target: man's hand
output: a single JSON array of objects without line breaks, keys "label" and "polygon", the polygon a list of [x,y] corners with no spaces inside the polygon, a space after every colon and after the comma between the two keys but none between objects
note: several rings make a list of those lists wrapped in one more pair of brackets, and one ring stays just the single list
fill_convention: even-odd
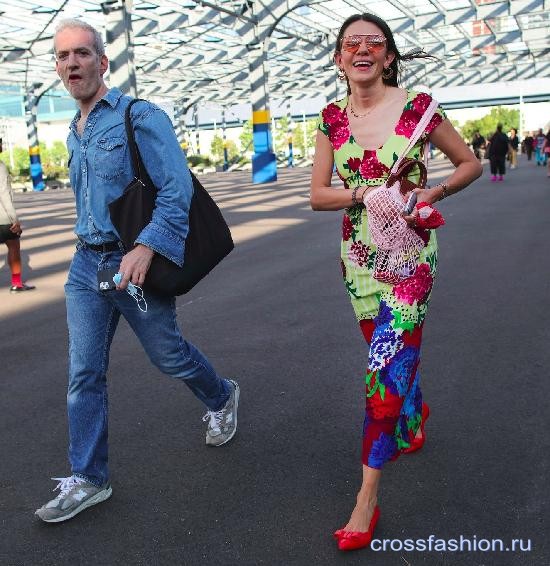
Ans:
[{"label": "man's hand", "polygon": [[19,236],[21,235],[22,231],[22,229],[19,222],[14,222],[10,227],[10,231],[15,234]]},{"label": "man's hand", "polygon": [[118,272],[123,274],[121,282],[117,285],[117,289],[126,289],[129,281],[138,286],[142,286],[154,255],[153,250],[139,243],[135,248],[123,256]]}]

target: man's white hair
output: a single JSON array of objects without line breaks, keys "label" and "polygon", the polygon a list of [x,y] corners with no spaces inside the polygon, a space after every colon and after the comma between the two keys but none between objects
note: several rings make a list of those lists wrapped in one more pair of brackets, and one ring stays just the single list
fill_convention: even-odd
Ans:
[{"label": "man's white hair", "polygon": [[54,54],[55,52],[55,38],[58,33],[66,29],[72,29],[76,28],[88,31],[93,34],[94,40],[93,45],[96,52],[100,57],[105,55],[105,49],[103,39],[99,31],[89,24],[76,18],[68,18],[60,21],[56,27],[54,35]]}]

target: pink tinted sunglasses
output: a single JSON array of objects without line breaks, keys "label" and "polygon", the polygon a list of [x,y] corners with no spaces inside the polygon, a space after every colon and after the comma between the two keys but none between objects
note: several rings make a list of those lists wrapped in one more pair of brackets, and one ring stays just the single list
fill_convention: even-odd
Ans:
[{"label": "pink tinted sunglasses", "polygon": [[366,42],[366,46],[369,52],[376,53],[381,52],[386,43],[386,39],[383,35],[375,34],[356,34],[354,35],[344,36],[342,42],[342,49],[351,53],[356,53],[360,47],[364,38]]}]

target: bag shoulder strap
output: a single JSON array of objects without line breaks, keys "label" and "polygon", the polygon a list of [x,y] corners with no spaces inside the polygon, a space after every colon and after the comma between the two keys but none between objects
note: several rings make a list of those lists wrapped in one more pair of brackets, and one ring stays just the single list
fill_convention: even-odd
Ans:
[{"label": "bag shoulder strap", "polygon": [[140,101],[146,101],[143,99],[135,98],[130,101],[125,111],[125,127],[130,153],[132,168],[135,178],[143,184],[152,186],[150,179],[143,162],[135,138],[133,126],[131,120],[131,107],[136,103]]},{"label": "bag shoulder strap", "polygon": [[[125,111],[125,126],[129,147],[132,165],[132,170],[134,173],[134,177],[143,184],[152,187],[153,185],[147,172],[140,154],[135,138],[133,126],[131,122],[131,107],[137,102],[142,101],[146,102],[146,99],[135,98],[130,101]],[[189,169],[190,176],[195,187],[197,183],[203,187],[191,170]]]},{"label": "bag shoulder strap", "polygon": [[[433,98],[430,104],[422,116],[414,130],[409,140],[409,143],[395,162],[389,173],[396,173],[403,159],[414,146],[419,139],[435,113],[439,103]],[[426,156],[426,151],[424,153]]]}]

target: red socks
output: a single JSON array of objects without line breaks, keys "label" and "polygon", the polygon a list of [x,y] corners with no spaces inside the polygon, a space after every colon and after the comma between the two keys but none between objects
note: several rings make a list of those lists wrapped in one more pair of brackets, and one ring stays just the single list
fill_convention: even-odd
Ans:
[{"label": "red socks", "polygon": [[12,286],[20,287],[23,285],[21,277],[21,273],[12,273],[11,282],[12,280]]}]

